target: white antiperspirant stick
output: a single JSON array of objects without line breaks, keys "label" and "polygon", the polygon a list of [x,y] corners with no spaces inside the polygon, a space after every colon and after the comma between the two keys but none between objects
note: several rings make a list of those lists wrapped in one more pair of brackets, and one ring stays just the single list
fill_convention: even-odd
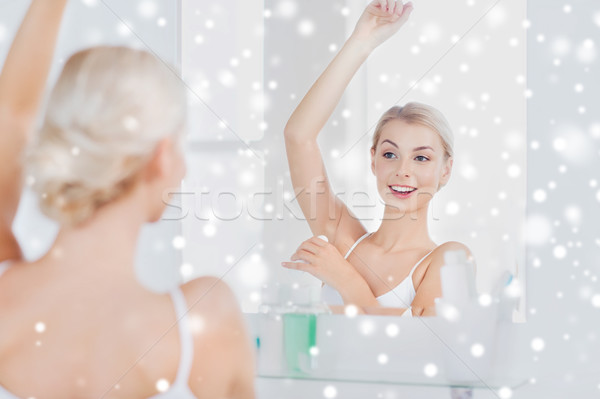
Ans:
[{"label": "white antiperspirant stick", "polygon": [[441,269],[441,274],[442,296],[445,302],[456,304],[462,304],[474,300],[476,296],[475,278],[473,269],[467,260],[466,253],[462,250],[450,251],[444,253],[444,265]]}]

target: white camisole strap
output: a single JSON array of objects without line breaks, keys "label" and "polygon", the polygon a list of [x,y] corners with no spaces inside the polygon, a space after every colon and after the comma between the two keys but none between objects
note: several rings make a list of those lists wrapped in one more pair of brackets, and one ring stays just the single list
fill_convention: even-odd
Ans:
[{"label": "white camisole strap", "polygon": [[[321,291],[321,299],[326,303],[333,305],[343,305],[343,300],[340,294],[334,289],[326,284],[324,284]],[[346,260],[352,252],[360,242],[372,234],[367,232],[362,236],[354,242],[354,243],[347,252],[344,257]]]},{"label": "white camisole strap", "polygon": [[357,240],[356,241],[349,249],[344,257],[344,259],[347,259],[348,257],[360,242],[364,239],[371,235],[372,233],[367,232]]},{"label": "white camisole strap", "polygon": [[3,273],[7,271],[10,266],[13,262],[14,261],[8,260],[0,262],[0,275],[1,277]]},{"label": "white camisole strap", "polygon": [[167,391],[154,395],[147,399],[196,399],[188,384],[190,374],[193,361],[194,348],[193,343],[193,338],[190,326],[189,318],[187,317],[188,309],[184,295],[180,288],[176,288],[170,292],[171,297],[174,305],[179,332],[180,342],[180,358],[177,375],[175,381]]},{"label": "white camisole strap", "polygon": [[179,330],[179,334],[181,343],[181,352],[178,372],[175,383],[179,384],[187,385],[193,361],[194,349],[192,332],[190,327],[189,318],[187,317],[188,307],[183,293],[179,287],[171,292],[171,296],[174,303]]},{"label": "white camisole strap", "polygon": [[417,262],[411,270],[408,276],[408,278],[412,279],[412,276],[417,267],[418,267],[423,260],[433,252],[433,250],[431,250]]}]

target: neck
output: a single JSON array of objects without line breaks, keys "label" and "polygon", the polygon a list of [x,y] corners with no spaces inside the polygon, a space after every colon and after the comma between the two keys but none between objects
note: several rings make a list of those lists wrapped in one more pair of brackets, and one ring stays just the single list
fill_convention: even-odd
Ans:
[{"label": "neck", "polygon": [[427,219],[428,215],[428,205],[410,213],[406,213],[397,209],[386,206],[382,223],[379,228],[373,235],[373,241],[387,252],[399,251],[423,247],[432,247],[436,245],[429,236]]},{"label": "neck", "polygon": [[142,225],[147,221],[141,197],[134,192],[102,207],[88,220],[80,225],[69,227],[62,227],[51,249],[45,257],[53,265],[73,274],[81,273],[111,276],[118,274],[121,279],[136,279],[134,264],[138,238]]}]

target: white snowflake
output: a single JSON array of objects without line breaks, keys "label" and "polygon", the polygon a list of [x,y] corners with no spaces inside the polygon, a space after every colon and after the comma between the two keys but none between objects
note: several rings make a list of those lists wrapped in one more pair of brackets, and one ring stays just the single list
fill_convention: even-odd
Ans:
[{"label": "white snowflake", "polygon": [[138,4],[138,12],[141,17],[146,18],[153,18],[156,14],[158,10],[158,6],[154,0],[144,0]]},{"label": "white snowflake", "polygon": [[534,351],[539,352],[545,349],[545,343],[543,339],[538,337],[536,338],[534,338],[531,342],[531,347]]},{"label": "white snowflake", "polygon": [[324,397],[328,399],[336,398],[337,396],[337,391],[336,387],[332,385],[329,385],[325,387],[323,393]]},{"label": "white snowflake", "polygon": [[438,373],[438,366],[432,363],[429,363],[425,365],[424,369],[424,373],[427,377],[431,378],[435,377]]},{"label": "white snowflake", "polygon": [[314,34],[316,27],[313,21],[312,21],[308,19],[303,19],[298,25],[298,30],[299,34],[306,37]]}]

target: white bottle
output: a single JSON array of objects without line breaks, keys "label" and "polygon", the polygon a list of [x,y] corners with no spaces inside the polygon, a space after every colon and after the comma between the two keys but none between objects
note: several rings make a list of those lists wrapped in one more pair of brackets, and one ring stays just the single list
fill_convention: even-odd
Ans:
[{"label": "white bottle", "polygon": [[259,376],[280,376],[284,374],[285,370],[284,364],[283,321],[281,316],[284,311],[284,305],[282,302],[282,287],[277,284],[262,287],[262,302],[258,310],[258,324],[256,341],[257,349],[257,371]]},{"label": "white bottle", "polygon": [[[477,383],[490,377],[492,366],[492,355],[495,341],[497,321],[497,304],[482,306],[478,301],[475,283],[475,275],[473,266],[468,260],[464,250],[449,251],[444,254],[444,264],[440,271],[440,276],[442,288],[442,298],[436,301],[436,313],[442,317],[438,330],[440,338],[445,344],[440,348],[442,354],[444,374],[448,384],[468,384]],[[472,350],[475,344],[485,349],[480,355],[474,356]]]},{"label": "white bottle", "polygon": [[448,251],[444,253],[444,265],[441,269],[440,274],[442,289],[442,297],[444,301],[458,307],[464,306],[468,303],[476,300],[477,296],[475,281],[475,277],[473,267],[468,260],[465,251],[461,250],[455,251]]}]

